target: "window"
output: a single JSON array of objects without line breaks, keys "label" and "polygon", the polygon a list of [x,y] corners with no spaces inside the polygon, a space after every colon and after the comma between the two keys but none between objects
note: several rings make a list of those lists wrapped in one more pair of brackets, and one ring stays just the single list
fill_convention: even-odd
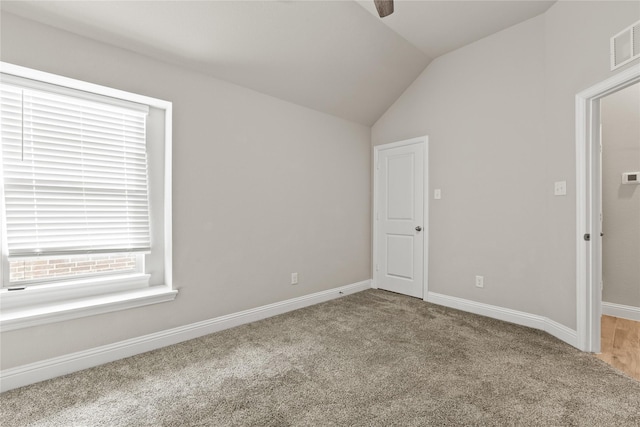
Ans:
[{"label": "window", "polygon": [[[5,79],[0,89],[0,124],[3,130],[0,156],[2,160],[5,228],[9,278],[5,277],[4,286],[11,286],[16,282],[45,283],[50,279],[85,274],[99,274],[128,271],[141,271],[141,257],[131,256],[118,259],[124,263],[104,264],[119,253],[150,252],[150,235],[146,143],[146,118],[149,108],[129,109],[112,105],[106,100],[99,102],[84,100],[72,92],[64,96],[52,93],[53,87],[35,91],[16,80]],[[72,257],[78,254],[105,254],[102,258]]]},{"label": "window", "polygon": [[[2,270],[0,292],[2,313],[0,323],[2,330],[74,317],[67,306],[72,299],[75,313],[79,302],[85,301],[83,314],[173,299],[176,292],[171,289],[170,262],[170,155],[171,103],[2,63],[0,78],[0,123],[1,127],[0,180]],[[35,318],[33,309],[36,305],[40,308]]]},{"label": "window", "polygon": [[10,260],[8,269],[9,277],[5,282],[11,287],[29,284],[47,283],[53,280],[61,280],[73,277],[85,277],[112,274],[143,272],[142,257],[130,254],[103,254],[99,255],[62,256],[44,257]]}]

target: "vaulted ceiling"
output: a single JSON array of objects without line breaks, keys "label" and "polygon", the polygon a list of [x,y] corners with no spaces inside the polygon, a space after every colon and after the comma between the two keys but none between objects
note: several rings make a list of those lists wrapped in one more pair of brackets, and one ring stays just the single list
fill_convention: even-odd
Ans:
[{"label": "vaulted ceiling", "polygon": [[374,123],[434,58],[546,11],[554,1],[395,1],[395,14],[380,20],[371,1],[183,1],[1,1],[2,13],[8,12],[158,59],[183,66],[304,106],[366,125]]}]

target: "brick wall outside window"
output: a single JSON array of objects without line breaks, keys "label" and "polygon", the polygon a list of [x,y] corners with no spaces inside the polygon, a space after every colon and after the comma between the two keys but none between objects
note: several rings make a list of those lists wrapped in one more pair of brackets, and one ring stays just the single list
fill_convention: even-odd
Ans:
[{"label": "brick wall outside window", "polygon": [[55,258],[44,260],[28,260],[10,261],[10,282],[17,282],[37,279],[56,278],[68,276],[88,275],[97,273],[112,272],[124,272],[135,269],[136,263],[136,255],[127,255],[117,254],[115,255],[90,255],[74,257]]}]

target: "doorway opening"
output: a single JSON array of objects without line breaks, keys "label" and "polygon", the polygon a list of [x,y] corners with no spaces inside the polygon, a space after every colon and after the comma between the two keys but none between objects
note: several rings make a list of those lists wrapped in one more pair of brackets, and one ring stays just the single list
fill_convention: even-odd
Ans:
[{"label": "doorway opening", "polygon": [[604,81],[576,95],[576,167],[577,227],[576,231],[577,271],[577,325],[578,347],[584,351],[598,353],[601,349],[602,281],[603,227],[602,204],[602,167],[601,100],[606,97],[640,82],[640,65],[627,69]]}]

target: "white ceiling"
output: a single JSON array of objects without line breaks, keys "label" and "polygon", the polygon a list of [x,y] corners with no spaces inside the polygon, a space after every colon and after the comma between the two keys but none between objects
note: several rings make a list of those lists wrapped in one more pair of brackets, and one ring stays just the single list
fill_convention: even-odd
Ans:
[{"label": "white ceiling", "polygon": [[544,12],[554,2],[546,1],[396,1],[394,14],[380,21],[371,1],[182,1],[1,1],[2,12],[8,12],[165,61],[178,64],[304,106],[366,125],[374,123],[435,57]]}]

